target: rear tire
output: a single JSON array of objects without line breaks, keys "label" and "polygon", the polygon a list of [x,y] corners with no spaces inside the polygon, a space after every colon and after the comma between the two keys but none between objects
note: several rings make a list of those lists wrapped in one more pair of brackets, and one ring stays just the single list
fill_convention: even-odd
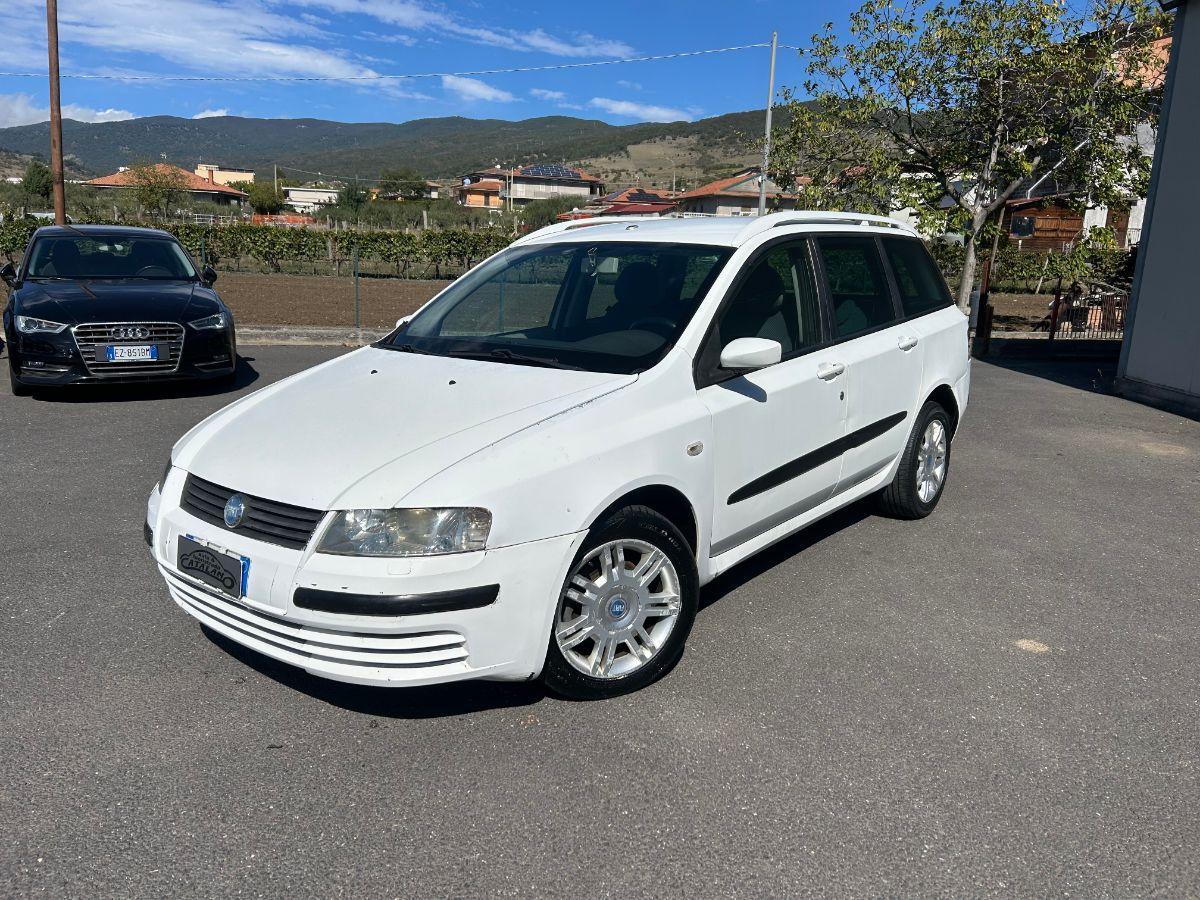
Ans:
[{"label": "rear tire", "polygon": [[677,527],[662,515],[646,506],[634,505],[609,513],[592,528],[573,560],[564,585],[557,600],[543,675],[546,686],[559,696],[579,700],[604,699],[646,687],[671,669],[681,656],[697,610],[699,585],[694,553]]},{"label": "rear tire", "polygon": [[933,511],[940,499],[949,473],[951,442],[951,426],[949,414],[938,402],[930,400],[926,402],[918,414],[893,481],[879,496],[878,507],[883,514],[896,518],[913,520],[927,516]]}]

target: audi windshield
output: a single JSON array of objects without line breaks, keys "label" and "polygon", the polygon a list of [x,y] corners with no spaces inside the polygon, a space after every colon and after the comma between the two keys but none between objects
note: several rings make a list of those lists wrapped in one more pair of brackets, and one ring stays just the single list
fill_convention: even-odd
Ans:
[{"label": "audi windshield", "polygon": [[377,346],[405,352],[497,360],[501,362],[627,374],[643,371],[658,362],[673,346],[733,251],[729,248],[687,244],[613,243],[520,247],[506,251],[461,278],[412,319]]},{"label": "audi windshield", "polygon": [[172,240],[158,237],[90,235],[81,232],[79,236],[56,236],[38,238],[31,251],[26,279],[136,279],[189,280],[196,278],[196,271],[187,255],[179,244]]}]

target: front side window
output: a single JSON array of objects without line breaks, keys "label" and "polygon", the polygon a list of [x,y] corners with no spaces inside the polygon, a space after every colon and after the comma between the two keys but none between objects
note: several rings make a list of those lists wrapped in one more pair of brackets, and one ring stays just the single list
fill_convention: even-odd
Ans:
[{"label": "front side window", "polygon": [[186,254],[175,241],[164,238],[117,235],[81,235],[44,237],[37,238],[31,251],[27,277],[36,278],[135,279],[189,280],[196,277],[196,272]]},{"label": "front side window", "polygon": [[722,346],[738,338],[751,337],[768,339],[780,343],[784,358],[821,342],[819,305],[813,276],[803,243],[779,245],[769,250],[755,262],[723,311],[718,324],[719,340]]},{"label": "front side window", "polygon": [[727,248],[694,245],[635,243],[582,243],[512,248],[461,278],[407,324],[378,346],[410,352],[489,359],[505,362],[621,373],[641,372],[661,359],[674,344],[732,252]]},{"label": "front side window", "polygon": [[885,253],[891,266],[899,292],[902,308],[906,316],[920,315],[949,305],[951,301],[946,285],[924,245],[915,239],[893,238],[883,238]]},{"label": "front side window", "polygon": [[888,324],[895,319],[890,289],[875,240],[871,237],[851,237],[830,236],[817,238],[823,262],[832,306],[834,331],[838,337],[845,337]]}]

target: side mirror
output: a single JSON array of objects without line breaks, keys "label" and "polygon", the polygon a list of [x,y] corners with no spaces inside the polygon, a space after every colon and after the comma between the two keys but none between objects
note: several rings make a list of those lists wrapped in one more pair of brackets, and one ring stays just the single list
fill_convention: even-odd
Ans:
[{"label": "side mirror", "polygon": [[205,265],[202,271],[202,278],[207,284],[212,285],[217,280],[218,274],[216,270],[211,265]]},{"label": "side mirror", "polygon": [[15,268],[10,261],[0,268],[0,278],[11,287],[15,287],[17,281]]},{"label": "side mirror", "polygon": [[779,342],[762,338],[738,338],[726,345],[721,352],[720,365],[722,369],[733,369],[750,370],[759,369],[780,362],[782,355],[782,347]]}]

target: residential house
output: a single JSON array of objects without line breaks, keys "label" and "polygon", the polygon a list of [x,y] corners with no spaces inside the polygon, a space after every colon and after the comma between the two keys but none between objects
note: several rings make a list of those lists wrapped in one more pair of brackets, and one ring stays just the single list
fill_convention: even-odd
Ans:
[{"label": "residential house", "polygon": [[[743,170],[732,176],[714,181],[689,191],[679,194],[676,198],[676,211],[724,216],[755,216],[758,212],[760,167],[752,167]],[[768,176],[766,185],[768,210],[796,208],[797,195],[783,192],[777,183]]]},{"label": "residential house", "polygon": [[501,194],[502,184],[494,174],[472,173],[463,177],[460,185],[456,186],[454,190],[456,202],[461,206],[499,211],[503,209]]},{"label": "residential house", "polygon": [[[381,200],[386,201],[399,201],[403,200],[399,193],[392,191],[385,191],[378,187],[370,187],[368,193],[371,201]],[[422,188],[420,199],[429,200],[435,200],[439,198],[440,185],[433,181],[425,181]]]},{"label": "residential house", "polygon": [[199,163],[194,171],[195,175],[213,183],[227,185],[240,182],[249,183],[254,183],[254,171],[250,169],[223,166],[218,164],[209,164]]},{"label": "residential house", "polygon": [[[178,167],[165,163],[158,163],[152,167],[162,174],[170,174],[178,176],[184,187],[184,191],[194,199],[226,205],[241,205],[247,198],[246,193],[227,185],[219,184]],[[115,173],[90,180],[82,183],[100,189],[127,189],[135,185],[135,176],[133,171],[126,167],[122,167]]]},{"label": "residential house", "polygon": [[561,214],[557,218],[561,221],[590,218],[595,216],[630,215],[666,215],[676,208],[675,194],[670,191],[651,188],[632,187],[606,194],[583,207],[578,207],[570,212]]},{"label": "residential house", "polygon": [[338,189],[311,187],[289,187],[283,187],[284,203],[302,214],[311,214],[323,206],[336,203],[339,193]]}]

